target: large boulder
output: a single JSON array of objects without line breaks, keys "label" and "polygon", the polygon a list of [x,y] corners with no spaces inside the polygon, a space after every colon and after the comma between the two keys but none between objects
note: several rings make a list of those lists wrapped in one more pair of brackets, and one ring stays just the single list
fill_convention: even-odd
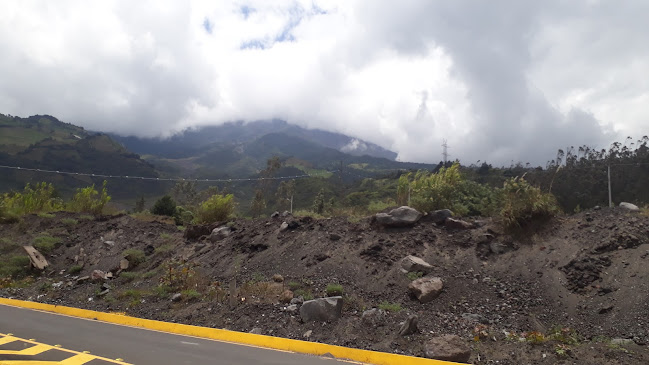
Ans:
[{"label": "large boulder", "polygon": [[425,277],[414,280],[410,283],[408,289],[410,294],[414,297],[418,299],[420,303],[426,303],[431,301],[436,298],[440,295],[443,288],[443,281],[438,277]]},{"label": "large boulder", "polygon": [[409,255],[401,260],[401,268],[407,272],[421,272],[425,274],[429,273],[432,269],[431,265],[422,259],[412,255]]},{"label": "large boulder", "polygon": [[447,209],[443,209],[441,210],[437,210],[430,212],[426,215],[424,219],[427,221],[430,221],[437,224],[441,224],[445,222],[446,220],[447,219],[452,217],[453,216],[453,212],[451,210]]},{"label": "large boulder", "polygon": [[422,217],[422,213],[413,208],[407,206],[404,206],[394,209],[388,213],[379,213],[375,215],[375,220],[376,224],[387,227],[404,227],[411,226],[418,222],[421,217]]},{"label": "large boulder", "polygon": [[210,240],[213,242],[217,242],[227,237],[231,234],[232,231],[230,227],[226,226],[222,227],[215,228],[211,233],[210,236]]},{"label": "large boulder", "polygon": [[630,211],[639,211],[640,209],[639,207],[631,203],[625,202],[621,202],[619,206]]},{"label": "large boulder", "polygon": [[464,340],[462,340],[459,336],[453,335],[445,335],[443,336],[435,337],[426,342],[424,345],[425,356],[429,358],[438,360],[462,363],[467,363],[471,355],[471,351]]},{"label": "large boulder", "polygon": [[332,321],[341,317],[342,313],[343,300],[341,296],[336,296],[334,297],[320,298],[304,302],[300,308],[300,316],[304,322],[315,321]]}]

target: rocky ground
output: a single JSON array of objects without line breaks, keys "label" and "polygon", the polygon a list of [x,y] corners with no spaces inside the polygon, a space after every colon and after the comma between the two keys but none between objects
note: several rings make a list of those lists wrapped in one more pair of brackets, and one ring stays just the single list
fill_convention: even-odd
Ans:
[{"label": "rocky ground", "polygon": [[208,227],[189,227],[185,232],[165,222],[138,220],[126,215],[94,218],[59,212],[52,217],[31,215],[19,223],[0,225],[3,257],[24,253],[21,246],[34,244],[46,233],[60,242],[45,254],[50,266],[32,279],[4,283],[1,296],[107,311],[122,312],[134,316],[299,339],[425,357],[470,356],[468,362],[478,364],[649,364],[648,296],[649,216],[619,208],[606,208],[558,218],[514,234],[506,234],[492,220],[445,220],[436,215],[425,216],[411,226],[393,227],[389,217],[350,221],[345,218],[322,219],[282,217],[254,220],[237,219]]}]

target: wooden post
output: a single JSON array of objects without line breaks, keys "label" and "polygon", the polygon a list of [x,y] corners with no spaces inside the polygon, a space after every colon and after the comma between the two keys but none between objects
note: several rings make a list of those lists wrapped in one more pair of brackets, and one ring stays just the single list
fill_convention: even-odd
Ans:
[{"label": "wooden post", "polygon": [[608,166],[608,189],[609,203],[609,207],[613,207],[612,199],[611,186],[611,176],[610,163]]}]

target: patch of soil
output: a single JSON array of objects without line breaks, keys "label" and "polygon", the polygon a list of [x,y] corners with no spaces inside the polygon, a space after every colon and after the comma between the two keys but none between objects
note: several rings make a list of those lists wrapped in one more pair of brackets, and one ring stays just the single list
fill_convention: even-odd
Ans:
[{"label": "patch of soil", "polygon": [[[242,331],[260,328],[264,334],[424,357],[424,342],[437,335],[454,334],[464,338],[472,349],[472,364],[626,364],[649,363],[649,280],[649,217],[614,208],[557,218],[534,230],[507,235],[488,219],[471,221],[476,228],[468,230],[452,230],[426,221],[409,228],[382,229],[371,224],[371,219],[351,223],[346,219],[286,218],[289,227],[281,231],[282,218],[250,220],[238,219],[227,222],[232,232],[214,243],[205,234],[218,225],[187,229],[185,235],[177,227],[160,222],[143,222],[124,215],[86,221],[71,213],[57,213],[54,219],[28,215],[21,223],[0,225],[0,237],[19,245],[30,244],[43,231],[62,240],[61,245],[46,255],[51,266],[26,287],[0,289],[1,296],[107,311],[125,312],[134,316]],[[342,284],[344,303],[342,319],[328,323],[303,323],[298,313],[279,302],[279,294],[288,289],[307,298],[325,296],[329,284]],[[409,276],[401,271],[400,260],[407,255],[418,256],[433,266],[430,275],[442,278],[445,286],[440,296],[424,305],[408,296]],[[172,292],[161,290],[158,283],[165,280],[171,266],[183,263],[196,269],[188,288],[197,291],[196,296],[184,291],[181,301],[171,301]],[[538,344],[519,338],[530,332],[549,334],[561,328],[570,328],[578,334],[578,343],[548,338]],[[99,296],[101,282],[76,281],[96,269],[115,272],[109,293]],[[126,249],[143,250],[145,261],[120,273],[118,267]],[[400,323],[413,314],[418,316],[419,332],[408,336],[399,336]],[[374,307],[391,308],[379,321],[363,321],[363,311]],[[631,343],[620,346],[610,342],[612,338],[631,339]],[[280,274],[284,281],[272,282],[273,274]],[[80,272],[70,273],[71,267],[83,265]]]}]

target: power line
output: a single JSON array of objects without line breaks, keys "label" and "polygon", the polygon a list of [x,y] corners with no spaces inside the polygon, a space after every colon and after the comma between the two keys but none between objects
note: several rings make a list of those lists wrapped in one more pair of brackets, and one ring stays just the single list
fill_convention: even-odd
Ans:
[{"label": "power line", "polygon": [[139,180],[158,181],[169,181],[178,182],[182,181],[193,182],[240,182],[249,181],[272,180],[294,179],[312,177],[316,177],[330,173],[329,171],[318,173],[289,176],[273,177],[251,178],[210,179],[175,178],[146,177],[140,176],[118,175],[112,175],[88,173],[82,173],[65,171],[30,168],[12,166],[0,165],[0,168],[34,172],[49,173],[64,175],[68,175],[94,177],[102,178],[125,179]]}]

